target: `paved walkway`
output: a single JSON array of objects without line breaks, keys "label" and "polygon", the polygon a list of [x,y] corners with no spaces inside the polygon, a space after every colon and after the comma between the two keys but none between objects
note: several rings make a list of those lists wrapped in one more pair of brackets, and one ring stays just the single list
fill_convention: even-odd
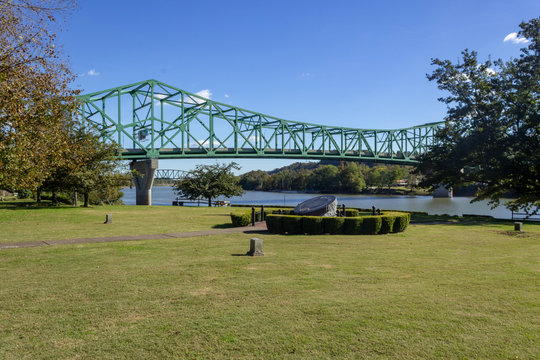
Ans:
[{"label": "paved walkway", "polygon": [[8,249],[56,245],[92,243],[117,242],[159,239],[184,238],[222,234],[259,232],[266,230],[266,225],[263,221],[255,224],[255,227],[251,226],[195,231],[174,233],[142,235],[133,235],[106,237],[80,238],[57,240],[35,241],[12,243],[0,243],[0,249]]}]

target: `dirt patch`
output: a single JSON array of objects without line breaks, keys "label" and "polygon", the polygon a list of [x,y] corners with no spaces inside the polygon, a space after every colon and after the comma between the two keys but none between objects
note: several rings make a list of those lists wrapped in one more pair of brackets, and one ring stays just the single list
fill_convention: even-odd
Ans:
[{"label": "dirt patch", "polygon": [[496,231],[497,234],[499,234],[507,236],[511,236],[521,238],[526,238],[533,237],[534,235],[533,233],[514,231]]}]

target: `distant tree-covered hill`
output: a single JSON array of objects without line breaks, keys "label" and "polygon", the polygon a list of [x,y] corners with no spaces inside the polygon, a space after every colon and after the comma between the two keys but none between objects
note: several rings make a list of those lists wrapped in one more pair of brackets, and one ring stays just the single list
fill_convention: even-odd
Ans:
[{"label": "distant tree-covered hill", "polygon": [[416,175],[411,174],[411,167],[395,165],[366,164],[354,162],[336,161],[326,161],[316,162],[300,162],[266,172],[261,170],[251,171],[240,176],[240,184],[246,190],[261,190],[265,191],[290,190],[335,193],[360,193],[369,188],[380,188],[389,187],[396,184],[416,184]]}]

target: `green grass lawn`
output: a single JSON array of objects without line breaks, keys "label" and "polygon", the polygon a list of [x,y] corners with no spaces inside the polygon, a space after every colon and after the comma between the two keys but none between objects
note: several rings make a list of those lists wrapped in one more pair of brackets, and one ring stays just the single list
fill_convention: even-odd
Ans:
[{"label": "green grass lawn", "polygon": [[[371,236],[294,236],[257,234],[264,242],[265,257],[256,258],[239,256],[248,250],[250,233],[180,239],[70,245],[0,250],[0,359],[85,359],[240,358],[245,359],[396,358],[400,359],[439,358],[531,359],[540,357],[540,225],[525,224],[525,233],[515,234],[510,223],[459,224],[411,225],[405,233]],[[155,207],[148,210],[148,219],[192,217],[205,224],[182,224],[194,228],[227,222],[220,209],[205,209],[191,214],[180,209]],[[71,218],[85,218],[90,213],[77,209],[73,213],[58,211],[58,223],[67,230]],[[32,220],[10,221],[16,227],[40,223],[38,214]],[[114,227],[135,210],[116,211]],[[100,222],[106,212],[95,208],[95,221]],[[135,230],[151,234],[138,224],[139,218],[131,223]],[[55,235],[44,222],[40,229],[51,236]],[[167,210],[176,215],[160,213]]]},{"label": "green grass lawn", "polygon": [[[161,206],[148,207],[126,206],[98,206],[87,208],[66,206],[52,207],[22,207],[19,203],[0,204],[0,243],[95,237],[168,233],[211,229],[214,226],[226,226],[231,223],[230,216],[231,208],[219,207],[210,208],[206,207],[183,207]],[[104,225],[106,214],[113,214],[113,224]]]}]

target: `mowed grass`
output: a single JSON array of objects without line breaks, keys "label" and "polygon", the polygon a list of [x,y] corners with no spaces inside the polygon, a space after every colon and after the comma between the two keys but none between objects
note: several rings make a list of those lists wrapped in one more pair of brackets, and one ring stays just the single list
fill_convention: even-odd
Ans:
[{"label": "mowed grass", "polygon": [[[88,208],[64,206],[56,207],[25,208],[20,206],[0,205],[0,243],[35,241],[76,238],[169,233],[211,229],[214,225],[226,226],[231,223],[230,216],[231,208],[219,207],[210,208],[206,207],[139,206],[99,206]],[[104,224],[106,214],[113,214],[113,224]]]},{"label": "mowed grass", "polygon": [[287,359],[361,358],[402,359],[437,358],[531,359],[540,357],[540,225],[525,224],[525,233],[516,234],[509,223],[485,224],[411,225],[405,233],[374,236],[293,236],[257,234],[264,242],[265,257],[236,256],[248,251],[250,234],[236,234],[179,239],[54,246],[0,251],[0,359],[194,359],[198,358]]}]

